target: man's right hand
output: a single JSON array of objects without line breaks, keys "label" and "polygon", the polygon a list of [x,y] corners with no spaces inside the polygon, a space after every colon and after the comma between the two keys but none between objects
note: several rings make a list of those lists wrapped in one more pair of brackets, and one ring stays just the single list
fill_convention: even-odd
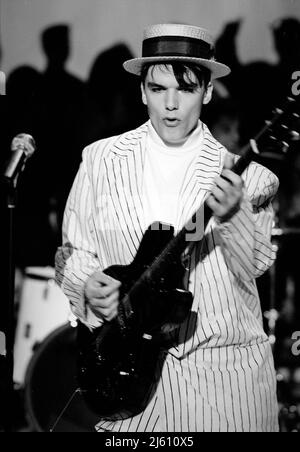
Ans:
[{"label": "man's right hand", "polygon": [[97,271],[91,275],[86,282],[84,290],[85,299],[92,312],[98,317],[106,321],[111,321],[116,316],[118,311],[120,282],[100,271]]}]

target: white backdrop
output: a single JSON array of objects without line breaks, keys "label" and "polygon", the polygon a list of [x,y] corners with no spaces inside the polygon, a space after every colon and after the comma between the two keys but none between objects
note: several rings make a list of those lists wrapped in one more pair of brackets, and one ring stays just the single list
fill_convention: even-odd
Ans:
[{"label": "white backdrop", "polygon": [[7,73],[20,64],[29,64],[39,69],[44,69],[45,60],[40,47],[40,34],[45,27],[59,23],[69,23],[72,30],[72,53],[68,62],[68,69],[82,78],[86,78],[92,62],[98,53],[118,41],[124,41],[136,56],[140,53],[140,45],[143,28],[148,24],[168,21],[189,23],[206,27],[216,36],[221,32],[225,23],[238,18],[244,19],[238,38],[238,51],[240,59],[243,63],[259,59],[264,59],[270,62],[276,62],[276,54],[273,48],[270,27],[274,20],[287,16],[300,17],[300,0],[1,0],[1,22],[2,70]]}]

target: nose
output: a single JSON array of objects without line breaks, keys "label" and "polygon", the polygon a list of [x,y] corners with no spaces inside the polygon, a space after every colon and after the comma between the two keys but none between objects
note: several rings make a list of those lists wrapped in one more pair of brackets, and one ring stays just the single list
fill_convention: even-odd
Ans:
[{"label": "nose", "polygon": [[178,101],[178,94],[176,90],[171,89],[166,91],[165,106],[168,111],[170,111],[177,110],[179,106]]}]

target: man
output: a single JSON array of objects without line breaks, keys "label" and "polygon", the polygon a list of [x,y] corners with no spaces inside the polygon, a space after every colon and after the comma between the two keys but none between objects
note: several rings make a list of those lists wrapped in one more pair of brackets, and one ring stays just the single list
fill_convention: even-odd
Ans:
[{"label": "man", "polygon": [[142,99],[148,110],[150,120],[137,129],[121,135],[96,142],[84,150],[82,163],[70,194],[65,213],[62,247],[58,250],[56,263],[57,281],[69,298],[75,315],[91,329],[111,320],[117,315],[120,283],[101,272],[111,264],[129,264],[133,260],[144,232],[154,220],[174,225],[177,232],[206,199],[214,214],[207,227],[204,241],[195,243],[186,259],[186,285],[195,298],[190,313],[178,330],[170,332],[170,342],[156,391],[143,412],[130,418],[113,421],[101,419],[97,426],[97,431],[158,431],[163,432],[194,431],[277,431],[276,387],[273,360],[270,345],[262,327],[262,318],[255,278],[268,269],[274,259],[270,236],[272,220],[271,200],[276,191],[278,182],[275,176],[262,166],[251,164],[241,178],[228,168],[232,163],[229,154],[213,137],[199,118],[203,104],[208,104],[212,95],[212,80],[230,73],[229,68],[213,59],[213,40],[205,29],[189,25],[165,24],[147,27],[143,43],[143,57],[124,62],[125,70],[141,76]]}]

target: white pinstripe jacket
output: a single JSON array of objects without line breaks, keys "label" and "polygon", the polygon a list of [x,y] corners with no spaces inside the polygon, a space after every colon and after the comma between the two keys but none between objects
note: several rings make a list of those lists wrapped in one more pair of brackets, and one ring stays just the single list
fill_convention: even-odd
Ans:
[{"label": "white pinstripe jacket", "polygon": [[[195,295],[190,315],[178,330],[169,334],[169,346],[157,394],[152,400],[145,412],[135,418],[114,423],[102,421],[97,428],[121,431],[277,431],[276,384],[271,349],[262,325],[262,315],[255,279],[269,268],[276,257],[270,241],[273,217],[271,202],[277,190],[278,181],[275,175],[260,165],[252,163],[244,173],[245,195],[239,211],[228,222],[219,224],[212,218],[207,226],[203,248],[196,244],[189,257],[189,270],[186,276],[186,286]],[[144,157],[148,127],[147,123],[137,129],[118,136],[98,141],[84,149],[82,162],[66,205],[63,229],[63,243],[56,253],[56,279],[70,301],[74,314],[89,326],[99,326],[99,322],[85,305],[83,291],[85,281],[95,270],[104,269],[113,264],[128,264],[133,260],[144,232],[148,226],[145,222],[142,199]],[[187,169],[180,193],[178,214],[175,229],[180,229],[203,202],[213,185],[215,177],[221,172],[226,151],[212,136],[203,124],[204,139],[196,162]]]},{"label": "white pinstripe jacket", "polygon": [[[198,347],[207,347],[234,344],[246,344],[252,341],[266,340],[262,327],[261,311],[255,281],[272,263],[275,256],[270,240],[272,224],[272,210],[271,201],[278,187],[278,180],[274,174],[260,165],[252,163],[244,174],[246,195],[239,212],[227,223],[219,224],[212,219],[207,227],[204,248],[195,247],[190,259],[190,269],[187,279],[188,288],[194,293],[194,303],[191,316],[183,325],[179,332],[180,345],[170,350],[178,357],[183,355]],[[58,251],[56,257],[56,273],[58,282],[68,297],[75,315],[89,325],[98,325],[97,320],[84,308],[83,287],[86,280],[96,269],[103,269],[113,264],[128,264],[133,260],[143,234],[148,225],[144,221],[142,198],[143,166],[148,122],[137,129],[118,136],[98,141],[84,149],[82,163],[73,186],[66,206],[63,230],[63,245]],[[197,208],[202,204],[216,177],[221,171],[226,151],[213,137],[204,125],[204,138],[197,162],[193,167],[188,168],[180,194],[180,206],[175,230],[181,228]],[[190,327],[195,332],[188,341],[184,340]]]}]

